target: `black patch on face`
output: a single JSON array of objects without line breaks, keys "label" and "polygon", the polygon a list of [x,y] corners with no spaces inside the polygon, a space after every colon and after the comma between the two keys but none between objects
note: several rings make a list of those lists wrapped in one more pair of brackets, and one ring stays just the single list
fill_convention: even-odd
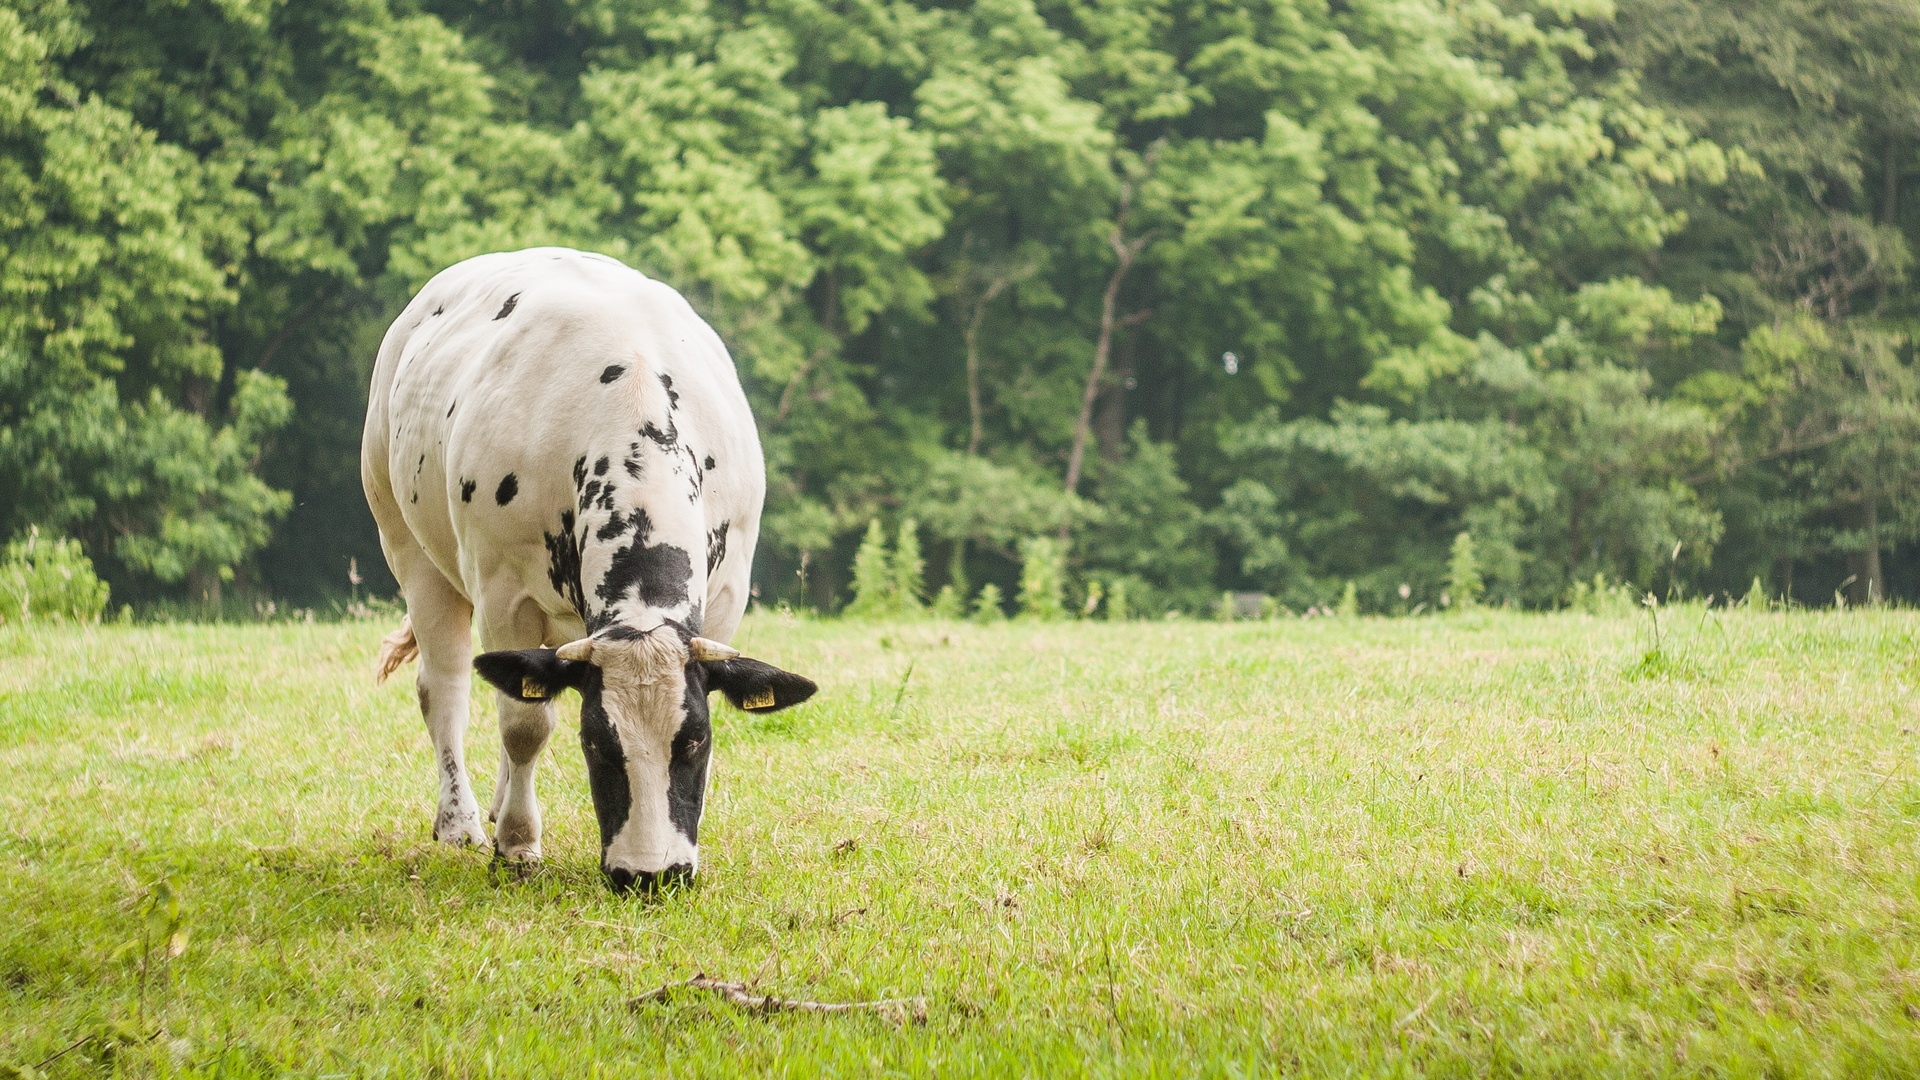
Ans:
[{"label": "black patch on face", "polygon": [[688,666],[684,702],[685,718],[673,741],[668,769],[668,817],[673,827],[695,845],[698,841],[698,830],[703,809],[706,779],[712,748],[712,734],[704,673],[698,663]]},{"label": "black patch on face", "polygon": [[494,321],[502,320],[508,317],[514,310],[517,304],[519,292],[511,295],[507,298],[499,312],[494,317]]},{"label": "black patch on face", "polygon": [[616,364],[606,366],[598,379],[603,384],[609,384],[615,381],[625,373],[625,366]]},{"label": "black patch on face", "polygon": [[658,377],[668,397],[670,411],[677,409],[680,396],[673,388],[673,381],[670,375],[662,373]]},{"label": "black patch on face", "polygon": [[597,477],[604,477],[610,466],[610,457],[602,455],[595,463],[593,470],[593,475]]},{"label": "black patch on face", "polygon": [[695,599],[690,606],[689,612],[685,620],[685,625],[691,634],[697,635],[704,631],[704,618],[703,605],[701,601]]},{"label": "black patch on face", "polygon": [[470,479],[463,479],[460,489],[461,493],[461,499],[463,503],[470,503],[473,495],[477,487],[477,481]]},{"label": "black patch on face", "polygon": [[637,640],[648,635],[646,633],[624,623],[617,623],[608,626],[596,635],[598,639],[609,641],[626,641]]},{"label": "black patch on face", "polygon": [[601,670],[595,667],[580,685],[581,700],[580,723],[581,743],[601,837],[603,853],[626,823],[631,813],[632,797],[626,757],[604,708]]},{"label": "black patch on face", "polygon": [[730,522],[723,522],[708,534],[707,568],[709,576],[725,557]]},{"label": "black patch on face", "polygon": [[504,506],[510,503],[518,493],[518,486],[517,475],[509,473],[502,478],[495,492],[495,500],[498,505]]},{"label": "black patch on face", "polygon": [[575,518],[573,510],[565,510],[560,517],[560,533],[544,533],[543,537],[549,558],[548,579],[555,591],[569,602],[584,620],[587,614],[581,578],[581,545],[574,532]]},{"label": "black patch on face", "polygon": [[594,591],[606,607],[618,606],[632,590],[637,590],[638,600],[644,607],[671,608],[687,602],[692,563],[685,549],[668,544],[648,545],[652,524],[643,508],[633,513],[634,537],[628,547],[615,551],[606,574]]},{"label": "black patch on face", "polygon": [[716,459],[711,455],[707,455],[704,459],[704,466],[705,470],[710,471],[716,467]]}]

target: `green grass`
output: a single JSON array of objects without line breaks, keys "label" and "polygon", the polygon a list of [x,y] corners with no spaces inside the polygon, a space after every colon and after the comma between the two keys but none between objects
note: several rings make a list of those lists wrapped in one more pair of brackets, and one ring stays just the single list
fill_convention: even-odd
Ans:
[{"label": "green grass", "polygon": [[[1546,1075],[1909,1076],[1920,1070],[1920,769],[1915,768],[1920,617],[1908,612],[1725,615],[1672,610],[1655,656],[1645,619],[1472,614],[1443,619],[974,627],[749,620],[736,644],[822,683],[814,703],[763,719],[715,708],[719,741],[698,886],[655,901],[614,898],[599,882],[596,834],[577,742],[563,729],[543,764],[547,866],[526,880],[490,875],[486,856],[430,844],[434,770],[408,678],[374,689],[368,669],[384,623],[0,629],[0,1061],[29,1066],[84,1038],[48,1075],[631,1076],[662,1068],[676,1075]],[[633,1010],[630,997],[698,971],[813,1000],[925,996],[924,1027],[867,1016],[757,1016],[696,993]],[[146,980],[122,943],[139,938],[145,889],[164,876],[183,898],[189,948]],[[491,714],[478,715],[468,742],[484,804],[498,750]]]}]

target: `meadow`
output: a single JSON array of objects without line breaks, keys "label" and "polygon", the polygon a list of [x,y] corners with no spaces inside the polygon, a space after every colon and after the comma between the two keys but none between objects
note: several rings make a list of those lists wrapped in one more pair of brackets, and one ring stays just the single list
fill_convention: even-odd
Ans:
[{"label": "meadow", "polygon": [[[849,623],[753,615],[735,644],[821,682],[813,703],[761,718],[715,706],[717,748],[697,885],[652,899],[613,897],[599,880],[597,836],[570,714],[542,765],[547,864],[525,878],[493,871],[486,853],[431,844],[433,766],[408,677],[375,688],[369,666],[387,622],[0,627],[0,1076],[1056,1076],[1903,1076],[1920,1073],[1920,713],[1920,617],[1909,611],[1727,612],[1690,605],[1636,617],[1470,613],[1435,618],[1052,624]],[[699,991],[634,1004],[648,990],[701,973],[797,1000],[925,999],[923,1023],[903,1013],[761,1015]],[[488,701],[467,743],[483,805],[491,790],[497,739]]]}]

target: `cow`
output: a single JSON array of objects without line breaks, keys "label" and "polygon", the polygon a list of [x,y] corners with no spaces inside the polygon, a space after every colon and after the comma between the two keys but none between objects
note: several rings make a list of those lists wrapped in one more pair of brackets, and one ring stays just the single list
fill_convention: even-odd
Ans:
[{"label": "cow", "polygon": [[[555,726],[553,698],[569,687],[580,694],[580,735],[600,835],[602,872],[615,892],[648,890],[692,877],[698,867],[698,833],[712,748],[708,693],[715,690],[748,712],[771,712],[803,702],[817,690],[813,681],[741,655],[727,644],[742,620],[766,484],[756,427],[727,349],[679,293],[608,256],[555,247],[470,258],[433,276],[391,326],[376,357],[362,442],[362,481],[385,554],[406,603],[402,626],[383,641],[375,675],[382,679],[416,656],[418,704],[434,747],[439,793],[433,836],[454,845],[488,843],[464,762],[470,663],[497,692],[502,750],[490,813],[495,859],[525,865],[541,858],[541,813],[534,786],[535,765]],[[476,616],[485,653],[473,657],[470,636]]]}]

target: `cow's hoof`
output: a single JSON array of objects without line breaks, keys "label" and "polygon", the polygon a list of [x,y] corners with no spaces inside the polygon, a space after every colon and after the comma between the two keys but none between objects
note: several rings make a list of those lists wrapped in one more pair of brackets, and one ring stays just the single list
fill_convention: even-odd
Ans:
[{"label": "cow's hoof", "polygon": [[518,879],[525,879],[535,874],[544,864],[538,847],[513,853],[504,852],[496,846],[489,868],[493,873],[506,875]]},{"label": "cow's hoof", "polygon": [[540,864],[543,857],[539,843],[505,847],[496,842],[494,849],[494,858],[495,862],[534,865]]},{"label": "cow's hoof", "polygon": [[439,842],[458,847],[476,846],[485,847],[491,843],[479,822],[477,811],[461,815],[444,815],[437,823],[434,831],[435,839]]}]

